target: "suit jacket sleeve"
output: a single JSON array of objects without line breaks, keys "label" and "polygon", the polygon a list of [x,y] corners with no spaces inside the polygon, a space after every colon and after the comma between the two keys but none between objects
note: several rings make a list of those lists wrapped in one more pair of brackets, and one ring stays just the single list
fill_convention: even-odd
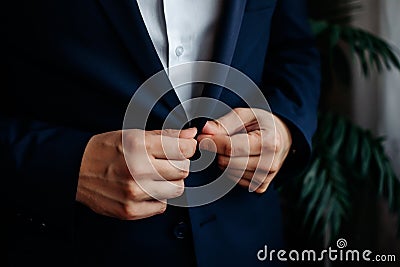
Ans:
[{"label": "suit jacket sleeve", "polygon": [[317,126],[317,109],[319,97],[320,81],[320,75],[319,54],[315,47],[307,18],[306,1],[302,0],[277,0],[277,6],[272,21],[270,41],[263,78],[263,88],[266,93],[269,104],[273,113],[284,120],[290,129],[293,139],[292,150],[285,162],[280,172],[280,176],[293,176],[300,173],[304,169],[311,154],[311,140]]},{"label": "suit jacket sleeve", "polygon": [[[44,122],[6,117],[3,112],[0,116],[0,140],[2,169],[3,187],[8,204],[13,216],[18,215],[19,222],[32,224],[32,228],[46,228],[64,232],[71,228],[75,201],[76,188],[81,160],[84,150],[92,134],[65,127],[53,125]],[[65,233],[67,238],[70,233]]]}]

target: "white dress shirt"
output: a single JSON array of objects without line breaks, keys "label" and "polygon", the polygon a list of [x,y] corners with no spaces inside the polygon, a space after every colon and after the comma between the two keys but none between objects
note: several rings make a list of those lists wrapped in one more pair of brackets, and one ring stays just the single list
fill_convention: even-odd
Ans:
[{"label": "white dress shirt", "polygon": [[[222,0],[137,0],[138,5],[147,30],[162,64],[165,69],[184,63],[196,61],[211,61],[212,57],[216,33],[222,6]],[[180,101],[182,102],[195,97],[200,96],[203,85],[196,84],[192,84],[176,87],[175,79],[181,74],[175,71],[168,71],[169,78],[175,90]],[[183,105],[188,115],[193,115],[194,109],[193,105]]]}]

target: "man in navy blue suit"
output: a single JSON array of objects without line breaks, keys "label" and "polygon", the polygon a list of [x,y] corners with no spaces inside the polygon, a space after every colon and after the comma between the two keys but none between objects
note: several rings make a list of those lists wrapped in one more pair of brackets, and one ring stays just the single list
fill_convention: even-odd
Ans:
[{"label": "man in navy blue suit", "polygon": [[[311,139],[316,127],[316,115],[319,93],[319,60],[307,21],[306,0],[234,0],[228,1],[196,0],[90,0],[24,1],[5,3],[2,11],[5,73],[0,110],[1,173],[7,214],[7,263],[11,266],[37,265],[48,266],[269,266],[281,264],[276,261],[260,262],[256,253],[266,245],[273,250],[285,247],[277,188],[302,170],[306,165],[311,152]],[[248,76],[259,88],[269,104],[269,109],[251,108],[240,97],[223,87],[193,84],[180,87],[174,86],[180,76],[172,71],[174,66],[197,61],[211,61],[233,67]],[[146,80],[156,73],[164,74],[174,88],[158,99],[149,99],[154,105],[143,128],[122,130],[125,112],[133,95]],[[201,96],[217,100],[232,109],[221,117],[193,119],[183,127],[163,129],[163,124],[173,109],[181,103]],[[190,195],[185,196],[185,186],[205,185],[218,178],[223,172],[237,184],[226,195],[205,205],[185,206],[167,204],[184,196],[190,201]],[[215,159],[205,170],[190,172],[190,166],[199,148],[217,153]],[[189,104],[182,112],[193,113],[194,106]],[[137,112],[133,116],[141,118],[144,114]]]}]

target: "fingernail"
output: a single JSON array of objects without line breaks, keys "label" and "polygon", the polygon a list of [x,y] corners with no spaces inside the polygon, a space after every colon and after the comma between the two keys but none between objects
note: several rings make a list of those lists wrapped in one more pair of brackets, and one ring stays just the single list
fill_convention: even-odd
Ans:
[{"label": "fingernail", "polygon": [[252,193],[256,191],[260,186],[260,185],[252,181],[251,181],[249,186],[248,191]]}]

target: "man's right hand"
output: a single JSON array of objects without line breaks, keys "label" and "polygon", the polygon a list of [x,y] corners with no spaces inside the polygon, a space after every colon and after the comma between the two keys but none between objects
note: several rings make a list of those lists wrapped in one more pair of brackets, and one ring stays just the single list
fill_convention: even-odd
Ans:
[{"label": "man's right hand", "polygon": [[[163,130],[155,131],[129,130],[109,132],[93,136],[88,143],[83,156],[79,176],[76,199],[99,214],[126,220],[136,220],[162,213],[166,210],[166,200],[182,195],[184,190],[184,179],[189,175],[189,158],[195,154],[197,142],[194,138],[198,130],[194,128],[183,130]],[[122,143],[122,135],[124,135],[124,147]]]}]

